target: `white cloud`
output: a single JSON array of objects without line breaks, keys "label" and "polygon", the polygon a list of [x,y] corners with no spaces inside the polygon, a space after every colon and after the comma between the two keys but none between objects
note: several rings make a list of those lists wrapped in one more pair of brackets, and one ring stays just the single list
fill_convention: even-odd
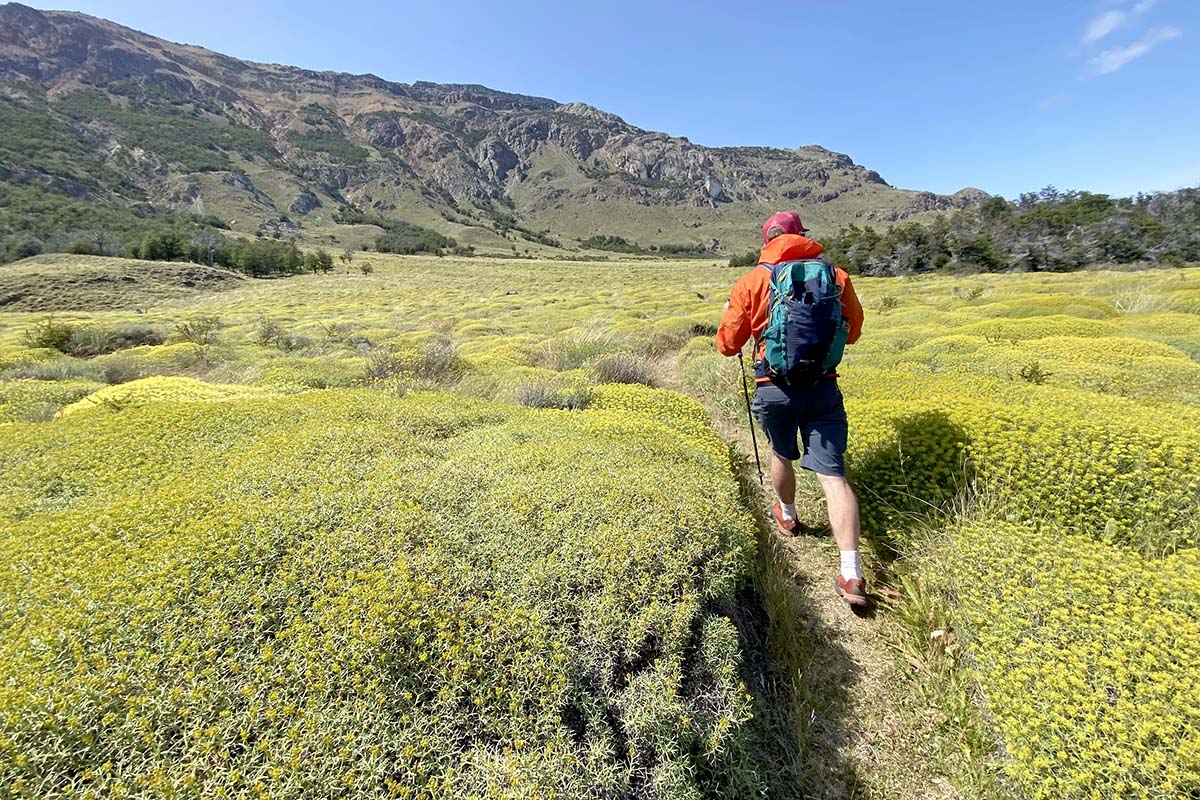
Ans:
[{"label": "white cloud", "polygon": [[1090,43],[1095,42],[1122,27],[1128,20],[1128,13],[1124,11],[1112,10],[1103,13],[1093,18],[1089,23],[1084,35],[1084,43]]},{"label": "white cloud", "polygon": [[1089,59],[1086,77],[1094,77],[1114,73],[1135,59],[1148,53],[1160,44],[1180,37],[1182,33],[1179,29],[1167,27],[1155,29],[1128,46],[1106,50],[1096,56]]},{"label": "white cloud", "polygon": [[1083,38],[1085,44],[1094,43],[1129,24],[1133,19],[1144,14],[1153,8],[1158,0],[1140,0],[1127,8],[1113,9],[1101,13],[1091,19],[1086,27]]}]

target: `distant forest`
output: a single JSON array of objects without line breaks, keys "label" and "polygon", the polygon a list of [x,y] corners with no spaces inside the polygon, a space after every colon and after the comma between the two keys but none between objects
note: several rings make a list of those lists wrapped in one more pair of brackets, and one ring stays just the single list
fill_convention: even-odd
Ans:
[{"label": "distant forest", "polygon": [[[941,216],[928,223],[901,223],[882,231],[852,224],[833,235],[819,237],[836,264],[857,275],[892,276],[941,271],[961,273],[1012,271],[1067,271],[1103,264],[1171,266],[1200,263],[1200,187],[1115,199],[1106,195],[1047,187],[1039,192],[1022,194],[1014,203],[998,196],[985,201],[979,208]],[[757,251],[732,259],[730,266],[750,266],[757,262]]]}]

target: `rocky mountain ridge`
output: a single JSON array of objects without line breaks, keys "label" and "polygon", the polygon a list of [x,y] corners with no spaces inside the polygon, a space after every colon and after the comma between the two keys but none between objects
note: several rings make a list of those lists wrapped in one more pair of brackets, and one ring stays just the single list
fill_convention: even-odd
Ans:
[{"label": "rocky mountain ridge", "polygon": [[14,3],[0,6],[0,97],[10,112],[81,138],[96,157],[88,172],[109,176],[98,183],[29,169],[28,164],[0,162],[0,179],[36,185],[101,202],[214,215],[237,231],[355,244],[369,241],[389,219],[425,226],[485,249],[572,247],[594,236],[620,237],[643,247],[698,243],[719,251],[738,250],[753,242],[757,220],[780,207],[799,207],[816,228],[852,222],[882,224],[979,204],[987,195],[970,189],[949,196],[891,188],[876,172],[817,145],[788,150],[754,147],[708,148],[681,137],[643,130],[595,107],[498,91],[477,85],[390,82],[374,75],[353,75],[242,61],[191,45],[174,44],[107,21],[72,12],[43,12]]}]

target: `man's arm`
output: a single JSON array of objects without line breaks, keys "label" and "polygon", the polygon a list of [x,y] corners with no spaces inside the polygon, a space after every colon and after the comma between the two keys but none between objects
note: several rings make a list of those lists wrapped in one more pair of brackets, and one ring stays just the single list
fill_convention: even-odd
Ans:
[{"label": "man's arm", "polygon": [[733,287],[729,300],[726,304],[724,314],[716,336],[716,346],[721,355],[732,356],[740,352],[751,336],[751,325],[747,300],[747,292],[742,280],[739,280]]},{"label": "man's arm", "polygon": [[843,313],[849,324],[847,343],[852,344],[858,340],[861,334],[864,320],[864,312],[848,274],[839,268],[838,272],[843,284],[841,298]]}]

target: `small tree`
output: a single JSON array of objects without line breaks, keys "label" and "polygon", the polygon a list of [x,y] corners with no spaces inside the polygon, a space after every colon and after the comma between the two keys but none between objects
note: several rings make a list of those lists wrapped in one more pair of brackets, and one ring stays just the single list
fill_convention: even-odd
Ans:
[{"label": "small tree", "polygon": [[286,251],[282,253],[282,267],[284,271],[290,274],[297,274],[306,270],[307,266],[305,255],[293,242],[287,247]]},{"label": "small tree", "polygon": [[98,255],[108,255],[111,239],[112,237],[110,232],[105,226],[97,225],[89,230],[89,237],[94,244]]},{"label": "small tree", "polygon": [[196,346],[200,360],[207,364],[211,347],[217,340],[220,331],[223,326],[221,321],[218,317],[207,315],[202,315],[175,324],[175,332],[182,341],[190,343]]},{"label": "small tree", "polygon": [[193,235],[189,243],[189,257],[192,262],[206,264],[211,267],[219,263],[226,266],[231,260],[229,249],[231,243],[222,235],[212,230],[205,230]]},{"label": "small tree", "polygon": [[317,269],[324,273],[330,272],[333,267],[333,258],[329,252],[320,247],[316,252]]},{"label": "small tree", "polygon": [[359,270],[364,276],[369,275],[374,271],[373,265],[368,261],[363,261],[359,266]]},{"label": "small tree", "polygon": [[345,267],[352,263],[354,254],[352,250],[348,247],[343,250],[344,251],[340,254],[339,259]]},{"label": "small tree", "polygon": [[177,233],[168,231],[159,233],[147,233],[143,238],[138,249],[138,257],[144,260],[167,261],[173,261],[182,258],[186,253],[187,249],[182,237]]}]

